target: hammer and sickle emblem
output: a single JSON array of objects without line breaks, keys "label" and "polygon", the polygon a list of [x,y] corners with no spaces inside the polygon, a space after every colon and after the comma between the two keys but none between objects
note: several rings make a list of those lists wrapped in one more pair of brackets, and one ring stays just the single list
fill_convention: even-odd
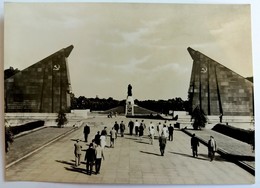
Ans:
[{"label": "hammer and sickle emblem", "polygon": [[207,71],[207,67],[202,67],[201,69],[201,73],[206,73]]},{"label": "hammer and sickle emblem", "polygon": [[59,70],[60,69],[60,65],[56,65],[56,63],[53,67],[53,70]]}]

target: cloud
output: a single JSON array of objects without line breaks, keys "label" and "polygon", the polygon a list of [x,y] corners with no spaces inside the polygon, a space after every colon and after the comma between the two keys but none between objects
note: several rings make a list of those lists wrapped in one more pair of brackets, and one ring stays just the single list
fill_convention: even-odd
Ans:
[{"label": "cloud", "polygon": [[139,98],[148,99],[165,98],[179,96],[186,98],[192,66],[192,60],[187,51],[187,47],[191,47],[241,74],[252,75],[251,60],[250,21],[250,8],[246,5],[204,5],[164,4],[151,4],[111,3],[107,4],[89,3],[76,4],[70,3],[66,4],[35,4],[9,4],[5,12],[5,67],[13,66],[19,68],[25,68],[55,52],[71,44],[75,46],[68,60],[70,69],[72,88],[77,95],[94,96],[111,96],[115,98],[125,97],[125,91],[128,84],[133,83],[135,96]]}]

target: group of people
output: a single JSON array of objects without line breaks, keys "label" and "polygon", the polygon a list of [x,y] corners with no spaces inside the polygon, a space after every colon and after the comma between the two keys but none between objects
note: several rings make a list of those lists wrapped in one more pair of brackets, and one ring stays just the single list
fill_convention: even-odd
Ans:
[{"label": "group of people", "polygon": [[[151,139],[151,144],[153,144],[154,136],[157,131],[159,138],[162,134],[163,133],[165,137],[168,137],[169,141],[173,141],[173,136],[174,128],[172,125],[172,124],[167,125],[167,121],[165,121],[162,125],[160,121],[156,127],[153,123],[154,122],[150,122],[149,126],[148,127],[148,134]],[[135,131],[135,135],[140,137],[140,139],[143,137],[145,129],[146,129],[146,125],[142,119],[140,123],[137,119],[134,123],[131,119],[129,123],[128,122],[129,131],[130,135],[133,135],[133,130]]]},{"label": "group of people", "polygon": [[[208,156],[210,159],[210,161],[213,161],[215,157],[215,153],[217,150],[217,145],[215,140],[213,136],[210,136],[210,139],[208,141]],[[194,133],[191,138],[191,145],[192,153],[193,157],[198,157],[198,150],[199,144],[199,140]]]},{"label": "group of people", "polygon": [[[110,136],[110,148],[115,148],[115,142],[117,138],[120,130],[121,137],[124,137],[126,127],[123,121],[119,124],[116,120],[109,133],[106,126],[102,130],[97,132],[92,141],[89,145],[88,149],[86,151],[85,157],[87,174],[91,175],[92,173],[93,167],[95,163],[96,174],[100,173],[101,161],[105,159],[104,154],[104,148],[108,146],[107,141],[107,137]],[[159,122],[156,127],[151,121],[148,127],[148,135],[150,139],[150,143],[153,144],[154,142],[155,134],[157,131],[158,137],[159,145],[161,156],[164,156],[165,148],[166,148],[167,140],[173,141],[173,136],[174,128],[171,124],[167,125],[167,120],[163,124]],[[133,136],[133,130],[135,130],[135,135],[139,137],[141,141],[143,136],[146,128],[146,125],[143,120],[139,123],[137,119],[134,123],[131,119],[128,124],[129,130],[129,134]],[[215,141],[213,136],[210,136],[208,143],[208,155],[211,161],[213,161],[217,147],[216,141]],[[77,139],[74,145],[75,162],[75,166],[79,166],[80,164],[82,147]],[[191,138],[191,145],[192,153],[193,157],[198,157],[198,153],[199,141],[194,133]],[[90,132],[90,127],[87,125],[85,125],[83,133],[84,133],[85,142],[88,142],[88,136]]]},{"label": "group of people", "polygon": [[[120,129],[121,137],[124,137],[125,124],[122,120],[120,124],[118,124],[116,120],[115,123],[111,130],[110,130],[109,134],[106,126],[100,131],[98,131],[94,137],[89,145],[88,149],[86,151],[85,158],[84,158],[86,162],[86,170],[88,175],[91,175],[93,171],[93,167],[95,163],[95,174],[99,174],[100,172],[101,165],[102,159],[104,160],[105,158],[104,153],[104,149],[107,145],[107,138],[109,135],[110,139],[110,148],[114,148],[115,144],[115,141],[117,138]],[[76,167],[80,165],[81,163],[82,147],[79,142],[79,139],[77,139],[75,144],[74,145],[75,165]],[[90,127],[86,124],[84,127],[83,131],[84,137],[85,142],[88,142],[88,138],[90,133]]]},{"label": "group of people", "polygon": [[[107,136],[106,128],[106,126],[102,131],[100,136],[100,134],[99,130],[95,136],[95,137],[89,145],[87,150],[86,151],[85,155],[86,167],[86,171],[88,175],[91,175],[93,172],[93,167],[95,164],[95,174],[99,174],[100,172],[101,165],[102,159],[105,160],[104,151],[104,138],[106,134]],[[76,167],[80,165],[81,163],[82,147],[80,143],[79,144],[79,139],[77,139],[75,144],[74,145],[75,165]],[[85,125],[83,131],[85,142],[88,142],[88,138],[90,131],[90,127],[87,125]]]},{"label": "group of people", "polygon": [[[156,125],[154,125],[152,121],[151,121],[148,127],[148,135],[150,139],[150,144],[152,144],[153,145],[155,137],[156,132],[157,133],[159,142],[160,151],[162,156],[164,156],[165,146],[166,148],[167,139],[167,137],[169,141],[173,141],[173,136],[174,128],[172,125],[172,124],[167,125],[167,121],[166,120],[163,124],[160,122]],[[140,123],[137,119],[134,123],[131,119],[128,124],[129,130],[130,135],[133,135],[133,129],[135,132],[135,136],[139,136],[140,140],[142,140],[144,133],[144,132],[146,129],[146,125],[143,119]]]}]

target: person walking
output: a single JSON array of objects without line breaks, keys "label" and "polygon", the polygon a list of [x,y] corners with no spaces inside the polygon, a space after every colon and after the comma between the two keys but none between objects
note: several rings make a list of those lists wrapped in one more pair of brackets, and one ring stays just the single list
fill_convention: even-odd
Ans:
[{"label": "person walking", "polygon": [[124,137],[125,125],[123,121],[121,121],[120,126],[120,131],[121,137]]},{"label": "person walking", "polygon": [[135,135],[138,136],[139,127],[139,123],[137,119],[136,122],[134,124],[135,131]]},{"label": "person walking", "polygon": [[168,128],[166,124],[164,124],[163,127],[162,131],[165,137],[167,138],[169,135],[169,133]]},{"label": "person walking", "polygon": [[106,144],[106,135],[105,134],[107,133],[103,132],[102,131],[100,138],[100,144],[103,149],[105,148]]},{"label": "person walking", "polygon": [[171,123],[168,128],[169,136],[169,141],[173,141],[173,136],[174,128]]},{"label": "person walking", "polygon": [[139,137],[141,141],[144,134],[144,127],[142,123],[141,123],[139,127]]},{"label": "person walking", "polygon": [[159,144],[161,155],[162,156],[164,156],[164,154],[166,146],[167,140],[163,132],[162,132],[160,137],[159,138]]},{"label": "person walking", "polygon": [[116,132],[116,138],[114,139],[117,139],[117,136],[119,128],[119,123],[118,125],[117,121],[115,121],[114,128],[114,129]]},{"label": "person walking", "polygon": [[110,147],[113,148],[114,148],[116,136],[116,132],[113,126],[112,129],[110,132]]},{"label": "person walking", "polygon": [[193,134],[191,138],[191,146],[193,157],[198,157],[198,153],[199,141],[195,134]]},{"label": "person walking", "polygon": [[153,126],[151,126],[150,128],[149,126],[149,130],[151,141],[152,146],[154,141],[155,130]]},{"label": "person walking", "polygon": [[134,123],[131,119],[128,124],[129,130],[129,134],[132,135],[133,135],[133,133]]},{"label": "person walking", "polygon": [[157,124],[157,129],[159,137],[160,137],[162,133],[163,126],[160,121],[158,125]]},{"label": "person walking", "polygon": [[213,161],[215,157],[215,153],[217,150],[217,145],[215,140],[213,136],[210,136],[210,138],[208,142],[208,155],[210,159],[210,161]]},{"label": "person walking", "polygon": [[88,142],[88,136],[90,132],[90,127],[86,124],[84,128],[83,134],[84,133],[85,142]]},{"label": "person walking", "polygon": [[100,138],[101,134],[100,136],[100,131],[98,131],[94,138],[96,144],[99,145],[100,145]]},{"label": "person walking", "polygon": [[80,165],[81,159],[81,153],[82,147],[79,143],[79,139],[77,139],[75,144],[74,145],[74,149],[75,161],[75,165],[76,167]]},{"label": "person walking", "polygon": [[94,165],[96,155],[95,150],[93,147],[93,145],[94,144],[90,143],[89,147],[86,151],[85,159],[86,161],[86,173],[89,175],[93,174],[92,173],[93,167],[93,163]]},{"label": "person walking", "polygon": [[146,129],[146,125],[143,119],[140,124],[143,124],[141,125],[145,128],[143,129]]},{"label": "person walking", "polygon": [[105,128],[101,131],[101,135],[103,135],[107,136],[107,127],[103,127]]},{"label": "person walking", "polygon": [[219,116],[220,122],[221,124],[222,122],[223,116],[222,112]]},{"label": "person walking", "polygon": [[99,174],[100,172],[101,165],[102,159],[105,160],[104,153],[104,151],[100,145],[98,144],[95,151],[96,155],[95,166],[96,174]]}]

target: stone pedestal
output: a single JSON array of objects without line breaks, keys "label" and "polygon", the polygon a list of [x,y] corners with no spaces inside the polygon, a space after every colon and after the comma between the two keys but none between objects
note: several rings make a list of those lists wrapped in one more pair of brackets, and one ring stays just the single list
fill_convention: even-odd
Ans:
[{"label": "stone pedestal", "polygon": [[133,116],[134,114],[134,100],[132,96],[128,96],[126,100],[126,105],[125,114],[126,116],[129,115]]}]

